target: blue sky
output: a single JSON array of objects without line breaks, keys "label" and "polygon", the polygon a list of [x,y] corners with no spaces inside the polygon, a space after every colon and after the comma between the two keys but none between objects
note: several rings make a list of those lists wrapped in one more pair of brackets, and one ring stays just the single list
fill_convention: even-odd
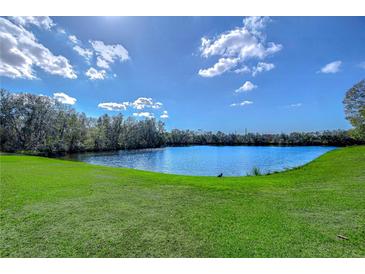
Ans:
[{"label": "blue sky", "polygon": [[1,46],[0,75],[1,87],[14,92],[26,92],[51,96],[91,116],[120,113],[140,119],[153,116],[164,121],[168,128],[218,130],[229,132],[244,132],[245,128],[252,132],[273,132],[312,131],[330,129],[346,129],[350,127],[344,116],[342,101],[346,90],[365,77],[365,17],[273,17],[269,18],[221,17],[14,17],[0,18],[0,39]]}]

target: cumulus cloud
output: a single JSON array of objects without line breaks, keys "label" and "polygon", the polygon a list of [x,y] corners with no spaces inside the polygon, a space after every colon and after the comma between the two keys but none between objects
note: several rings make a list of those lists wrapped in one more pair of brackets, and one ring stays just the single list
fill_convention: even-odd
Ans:
[{"label": "cumulus cloud", "polygon": [[154,118],[154,114],[150,112],[137,112],[132,114],[134,115],[132,116],[141,117],[150,118]]},{"label": "cumulus cloud", "polygon": [[169,118],[168,112],[166,111],[167,110],[163,111],[162,115],[160,115],[160,118],[165,119]]},{"label": "cumulus cloud", "polygon": [[92,59],[93,54],[92,50],[85,48],[80,47],[79,45],[75,45],[73,48],[73,50],[77,52],[80,56],[84,57],[87,61],[90,61],[91,57]]},{"label": "cumulus cloud", "polygon": [[152,98],[139,97],[139,98],[129,104],[134,108],[138,110],[143,110],[141,109],[148,108],[159,109],[161,108],[163,104],[160,102],[154,102]]},{"label": "cumulus cloud", "polygon": [[234,70],[234,72],[239,74],[240,73],[250,73],[251,71],[251,70],[247,65],[243,65],[243,66]]},{"label": "cumulus cloud", "polygon": [[237,63],[238,61],[237,57],[236,59],[228,58],[220,58],[219,60],[214,66],[207,69],[200,69],[198,73],[199,73],[200,76],[205,77],[212,77],[220,75],[234,67]]},{"label": "cumulus cloud", "polygon": [[246,101],[248,100],[244,101],[243,101],[239,103],[233,103],[230,105],[231,107],[242,106],[253,104],[253,102],[251,101]]},{"label": "cumulus cloud", "polygon": [[16,25],[10,21],[4,18],[0,18],[0,43],[1,47],[0,62],[0,76],[4,76],[14,78],[21,78],[32,79],[36,78],[34,67],[37,67],[50,74],[57,75],[67,78],[76,79],[77,76],[73,68],[68,59],[60,55],[56,56],[46,47],[37,41],[36,37],[29,31],[20,25]]},{"label": "cumulus cloud", "polygon": [[[94,53],[92,52],[94,51],[88,48],[85,48],[81,46],[82,44],[80,40],[74,35],[68,35],[68,38],[71,43],[74,44],[73,49],[76,52],[81,56],[84,57],[87,62],[90,63],[90,61]],[[62,34],[66,34],[67,33],[63,30]]]},{"label": "cumulus cloud", "polygon": [[69,35],[68,38],[72,43],[77,44],[79,42],[78,38],[74,35]]},{"label": "cumulus cloud", "polygon": [[106,75],[106,71],[104,70],[98,70],[92,67],[91,67],[86,71],[85,75],[91,80],[101,80],[105,79]]},{"label": "cumulus cloud", "polygon": [[323,73],[327,74],[330,73],[336,73],[340,71],[340,67],[342,63],[342,61],[338,61],[340,60],[336,61],[327,64],[323,67],[321,68],[320,72]]},{"label": "cumulus cloud", "polygon": [[[154,102],[153,98],[140,97],[135,100],[136,101],[117,103],[119,102],[107,102],[98,104],[98,107],[104,109],[112,111],[123,111],[129,109],[137,110],[139,112],[135,112],[134,111],[133,116],[141,117],[152,118],[155,116],[152,112],[146,111],[146,109],[155,110],[161,109],[160,108],[164,105],[160,102]],[[165,119],[169,118],[168,113],[165,109],[160,116],[160,118]]]},{"label": "cumulus cloud", "polygon": [[76,98],[71,97],[68,95],[62,92],[58,92],[60,93],[55,93],[53,94],[53,98],[57,101],[63,103],[63,104],[74,105],[76,102],[77,101]]},{"label": "cumulus cloud", "polygon": [[97,59],[97,66],[101,68],[105,68],[108,69],[109,67],[109,63],[103,59],[98,56]]},{"label": "cumulus cloud", "polygon": [[259,62],[254,68],[253,66],[252,72],[252,76],[256,76],[257,74],[265,71],[269,71],[275,68],[275,65],[271,63]]},{"label": "cumulus cloud", "polygon": [[97,57],[97,66],[103,68],[108,69],[110,68],[110,64],[112,64],[117,60],[122,61],[120,62],[126,61],[129,59],[129,55],[127,50],[121,45],[119,44],[111,45],[107,45],[102,41],[90,41],[91,44],[94,50]]},{"label": "cumulus cloud", "polygon": [[[221,34],[216,37],[211,39],[204,37],[201,40],[200,52],[202,57],[207,58],[213,56],[220,56],[220,61],[210,68],[199,70],[199,75],[206,77],[211,77],[219,75],[234,68],[240,64],[241,64],[243,68],[246,66],[245,62],[256,59],[262,60],[271,55],[281,50],[283,45],[272,42],[266,42],[266,37],[261,31],[271,19],[264,17],[249,17],[244,19],[243,27],[234,29]],[[234,60],[234,63],[230,62],[228,66],[222,66],[222,60]]]},{"label": "cumulus cloud", "polygon": [[250,91],[257,88],[258,86],[254,84],[250,81],[246,81],[241,87],[234,91],[237,93],[245,92]]},{"label": "cumulus cloud", "polygon": [[40,28],[44,29],[49,30],[55,25],[50,17],[46,16],[10,16],[11,20],[17,24],[24,26],[30,25],[34,25]]},{"label": "cumulus cloud", "polygon": [[268,23],[272,20],[268,17],[250,16],[252,17],[248,17],[244,18],[243,22],[245,27],[249,30],[257,33],[261,35],[261,34],[260,30],[266,27],[267,23]]},{"label": "cumulus cloud", "polygon": [[106,103],[102,103],[98,104],[98,107],[104,109],[112,111],[117,111],[126,110],[129,105],[129,102],[118,103],[112,102],[104,102]]}]

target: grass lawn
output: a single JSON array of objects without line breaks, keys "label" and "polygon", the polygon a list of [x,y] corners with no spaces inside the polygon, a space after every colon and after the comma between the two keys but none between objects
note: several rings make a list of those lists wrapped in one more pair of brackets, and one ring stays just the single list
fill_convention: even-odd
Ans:
[{"label": "grass lawn", "polygon": [[[365,146],[333,150],[305,166],[293,170],[266,176],[248,177],[201,177],[170,175],[118,168],[96,166],[84,163],[30,156],[16,156],[0,155],[1,171],[0,199],[1,205],[0,257],[7,257],[365,257]],[[349,239],[339,239],[337,235],[343,235]]]}]

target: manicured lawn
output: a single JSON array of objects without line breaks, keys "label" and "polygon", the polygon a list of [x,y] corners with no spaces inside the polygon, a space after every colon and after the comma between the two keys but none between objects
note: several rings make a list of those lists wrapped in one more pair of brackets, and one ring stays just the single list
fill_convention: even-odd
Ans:
[{"label": "manicured lawn", "polygon": [[[338,149],[328,153],[307,165],[294,170],[267,176],[225,178],[177,176],[117,168],[95,166],[84,163],[28,156],[13,156],[1,155],[1,184],[0,188],[1,212],[0,257],[7,257],[365,257],[365,146]],[[336,235],[343,235],[349,239],[340,239]]]}]

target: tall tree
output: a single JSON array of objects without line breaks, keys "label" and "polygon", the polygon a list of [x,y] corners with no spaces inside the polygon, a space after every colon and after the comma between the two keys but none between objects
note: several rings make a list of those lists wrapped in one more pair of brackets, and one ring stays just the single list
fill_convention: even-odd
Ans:
[{"label": "tall tree", "polygon": [[345,111],[346,117],[354,128],[352,132],[355,138],[365,141],[365,79],[355,85],[346,92],[345,98],[343,102],[345,107]]}]

